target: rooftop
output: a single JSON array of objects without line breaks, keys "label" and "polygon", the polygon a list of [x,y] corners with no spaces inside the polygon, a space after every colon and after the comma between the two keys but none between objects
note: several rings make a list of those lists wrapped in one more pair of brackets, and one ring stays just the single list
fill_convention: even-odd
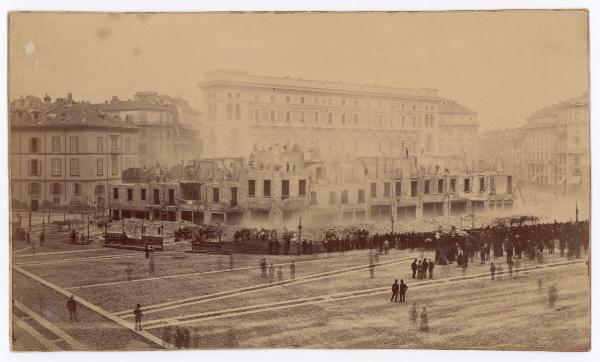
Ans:
[{"label": "rooftop", "polygon": [[200,88],[205,87],[223,82],[245,84],[251,85],[256,84],[273,88],[278,87],[295,88],[299,89],[316,88],[346,92],[363,92],[376,93],[388,96],[427,97],[437,98],[437,89],[423,88],[408,88],[385,86],[338,82],[308,79],[299,78],[252,75],[244,71],[215,70],[210,72],[205,73],[205,81],[197,84]]},{"label": "rooftop", "polygon": [[588,91],[584,91],[582,95],[562,101],[552,105],[544,107],[536,111],[527,118],[529,119],[550,117],[556,116],[558,110],[562,108],[570,107],[585,106],[589,106],[589,95]]},{"label": "rooftop", "polygon": [[438,106],[438,110],[440,114],[456,114],[473,115],[477,115],[477,112],[473,111],[453,100],[446,99]]},{"label": "rooftop", "polygon": [[38,114],[37,112],[20,113],[12,112],[10,120],[11,128],[30,127],[70,128],[75,127],[101,127],[135,129],[137,128],[131,123],[121,121],[116,118],[105,113],[100,110],[97,105],[84,102],[76,102],[69,99],[60,99]]}]

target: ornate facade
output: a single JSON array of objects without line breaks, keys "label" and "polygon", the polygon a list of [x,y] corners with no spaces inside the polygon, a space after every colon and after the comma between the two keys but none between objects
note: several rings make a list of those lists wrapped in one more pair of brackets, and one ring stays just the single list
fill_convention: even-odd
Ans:
[{"label": "ornate facade", "polygon": [[305,149],[313,148],[321,150],[326,157],[336,157],[348,155],[361,156],[400,156],[408,153],[416,155],[436,154],[438,150],[438,123],[440,99],[435,89],[411,89],[298,79],[250,75],[246,72],[214,71],[205,74],[205,80],[197,85],[204,93],[206,106],[203,138],[207,155],[226,156],[236,156],[247,155],[255,149],[265,149],[276,143],[289,146],[298,145]]}]

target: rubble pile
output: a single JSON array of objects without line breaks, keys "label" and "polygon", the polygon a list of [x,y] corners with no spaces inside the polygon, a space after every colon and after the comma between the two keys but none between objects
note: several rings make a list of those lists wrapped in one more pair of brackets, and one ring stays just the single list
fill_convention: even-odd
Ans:
[{"label": "rubble pile", "polygon": [[186,220],[172,221],[152,221],[136,218],[130,218],[119,221],[112,221],[108,226],[108,231],[121,233],[124,229],[126,234],[131,237],[141,237],[141,227],[144,226],[145,230],[143,235],[159,235],[159,228],[162,227],[162,235],[166,238],[173,238],[176,230],[185,227],[196,226],[195,224]]}]

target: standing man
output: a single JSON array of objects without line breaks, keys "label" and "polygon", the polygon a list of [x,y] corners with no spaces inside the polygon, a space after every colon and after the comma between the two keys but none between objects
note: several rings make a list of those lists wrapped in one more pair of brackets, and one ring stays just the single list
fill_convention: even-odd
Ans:
[{"label": "standing man", "polygon": [[496,271],[496,268],[493,261],[492,260],[490,267],[491,280],[494,280],[494,276]]},{"label": "standing man", "polygon": [[515,275],[516,278],[518,278],[519,274],[519,270],[521,266],[521,263],[520,258],[516,258],[514,261]]},{"label": "standing man", "polygon": [[429,278],[432,279],[433,277],[433,272],[435,263],[432,261],[431,260],[428,264],[429,274]]},{"label": "standing man", "polygon": [[413,279],[415,279],[415,275],[417,274],[417,259],[415,259],[411,265],[410,263],[410,266],[413,271]]},{"label": "standing man", "polygon": [[283,281],[283,274],[281,266],[279,266],[277,271],[278,281],[281,282]]},{"label": "standing man", "polygon": [[265,258],[262,258],[260,265],[262,273],[261,276],[262,278],[266,278],[267,276],[267,263]]},{"label": "standing man", "polygon": [[275,278],[275,268],[272,262],[269,268],[269,283],[270,283],[274,282]]},{"label": "standing man", "polygon": [[133,312],[134,316],[135,324],[135,331],[141,331],[142,329],[142,325],[141,323],[143,314],[141,310],[141,305],[137,303],[136,307]]},{"label": "standing man", "polygon": [[296,269],[295,262],[293,259],[289,267],[290,269],[290,277],[292,281],[295,280],[295,271]]},{"label": "standing man", "polygon": [[126,268],[125,271],[127,278],[128,281],[132,280],[132,274],[133,270],[131,266],[132,265],[128,263]]},{"label": "standing man", "polygon": [[74,295],[71,295],[66,305],[69,313],[70,322],[73,322],[74,319],[77,323],[78,321],[78,319],[76,314],[77,306],[76,302],[74,299]]},{"label": "standing man", "polygon": [[422,272],[421,279],[426,279],[426,278],[428,267],[429,266],[427,260],[426,262],[426,258],[424,258],[421,266],[422,268]]},{"label": "standing man", "polygon": [[401,302],[405,302],[405,294],[408,287],[403,280],[404,279],[401,279],[399,287],[400,301]]},{"label": "standing man", "polygon": [[397,302],[398,302],[398,298],[399,286],[398,281],[396,278],[395,281],[392,285],[392,296],[390,300],[390,302],[396,301]]},{"label": "standing man", "polygon": [[148,259],[149,259],[150,255],[150,252],[148,244],[146,244],[145,247],[145,258]]},{"label": "standing man", "polygon": [[427,332],[429,331],[428,322],[428,314],[425,307],[423,307],[422,310],[420,317],[420,331],[423,332]]},{"label": "standing man", "polygon": [[153,255],[149,255],[149,274],[152,276],[156,275],[155,274],[155,264]]},{"label": "standing man", "polygon": [[553,285],[549,288],[548,292],[549,308],[554,308],[558,296],[557,289],[555,285]]},{"label": "standing man", "polygon": [[44,240],[45,238],[44,231],[42,230],[39,235],[39,245],[42,246],[44,245]]},{"label": "standing man", "polygon": [[229,257],[229,261],[230,269],[233,269],[234,267],[234,261],[233,254],[230,254]]},{"label": "standing man", "polygon": [[509,272],[508,276],[509,275],[511,278],[513,274],[513,270],[514,262],[511,257],[507,262]]},{"label": "standing man", "polygon": [[370,277],[372,280],[374,277],[375,264],[371,258],[369,265]]}]

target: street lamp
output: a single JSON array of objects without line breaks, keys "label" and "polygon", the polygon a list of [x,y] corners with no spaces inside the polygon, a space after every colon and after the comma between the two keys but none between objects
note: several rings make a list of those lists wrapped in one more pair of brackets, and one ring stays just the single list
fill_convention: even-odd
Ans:
[{"label": "street lamp", "polygon": [[391,220],[391,231],[392,237],[393,239],[394,229],[394,225],[395,219],[394,221],[393,213],[391,216],[390,222]]},{"label": "street lamp", "polygon": [[298,230],[298,245],[302,244],[301,243],[301,238],[302,222],[302,218],[300,215],[299,219]]}]

